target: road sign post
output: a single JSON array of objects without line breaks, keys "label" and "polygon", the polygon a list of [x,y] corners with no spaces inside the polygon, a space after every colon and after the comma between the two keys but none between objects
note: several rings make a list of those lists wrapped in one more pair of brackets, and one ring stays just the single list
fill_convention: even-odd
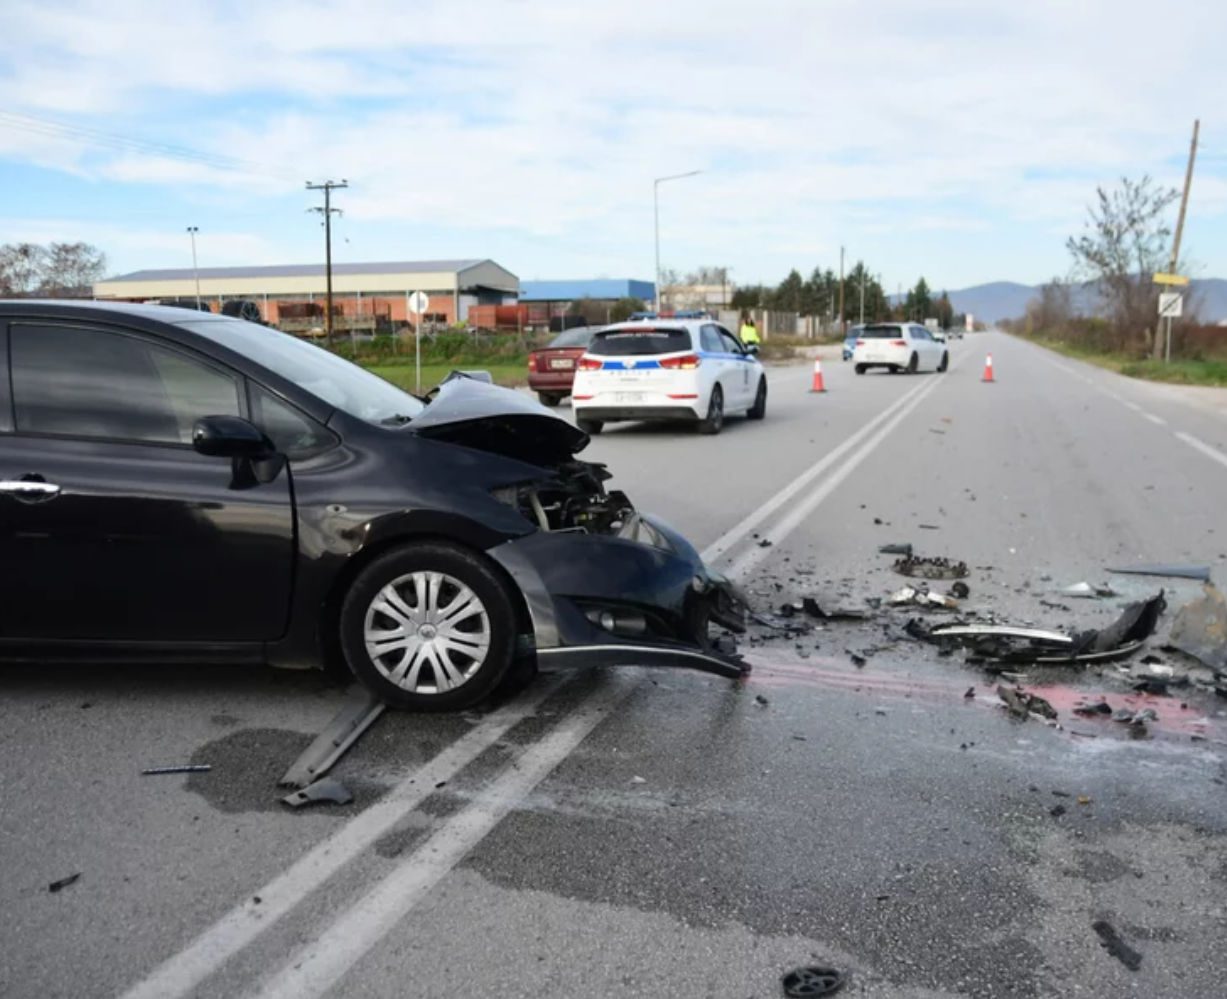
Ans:
[{"label": "road sign post", "polygon": [[429,297],[420,290],[407,294],[406,303],[407,311],[418,319],[415,324],[415,381],[417,394],[421,395],[421,338],[423,322],[423,317],[429,305]]},{"label": "road sign post", "polygon": [[1172,319],[1182,317],[1183,294],[1176,292],[1161,292],[1159,298],[1159,316],[1166,320],[1166,362],[1170,363],[1171,355],[1171,343]]}]

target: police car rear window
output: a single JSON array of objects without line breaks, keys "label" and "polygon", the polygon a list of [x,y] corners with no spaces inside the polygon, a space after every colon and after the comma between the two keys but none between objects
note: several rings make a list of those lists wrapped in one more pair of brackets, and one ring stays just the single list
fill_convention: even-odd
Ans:
[{"label": "police car rear window", "polygon": [[684,330],[643,329],[609,331],[597,334],[589,348],[589,354],[608,356],[649,355],[673,353],[692,349],[690,334]]}]

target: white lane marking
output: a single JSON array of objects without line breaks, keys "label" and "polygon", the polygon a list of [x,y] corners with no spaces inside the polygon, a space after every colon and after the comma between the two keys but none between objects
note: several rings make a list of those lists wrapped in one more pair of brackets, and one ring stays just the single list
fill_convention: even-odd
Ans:
[{"label": "white lane marking", "polygon": [[1150,412],[1141,411],[1143,416],[1148,420],[1160,426],[1167,426],[1167,421],[1157,415],[1149,413]]},{"label": "white lane marking", "polygon": [[1193,435],[1185,432],[1175,432],[1176,437],[1216,462],[1227,468],[1227,455],[1213,446],[1202,441]]},{"label": "white lane marking", "polygon": [[[873,435],[865,445],[823,481],[817,489],[782,518],[766,534],[766,538],[774,545],[779,544],[823,502],[888,436],[941,382],[936,379],[928,384]],[[762,548],[754,547],[733,562],[728,575],[735,577],[742,577],[767,556],[768,552]]]},{"label": "white lane marking", "polygon": [[1118,395],[1113,395],[1113,397],[1124,404],[1128,408],[1136,412],[1141,413],[1143,412],[1142,406],[1134,402],[1126,400],[1122,397]]},{"label": "white lane marking", "polygon": [[619,676],[610,688],[599,692],[559,722],[549,734],[523,752],[512,768],[504,772],[467,807],[451,819],[391,872],[263,983],[258,992],[259,999],[308,999],[326,994],[356,963],[397,926],[398,922],[540,783],[627,697],[637,684]]},{"label": "white lane marking", "polygon": [[743,540],[751,531],[791,499],[813,480],[842,458],[844,454],[853,449],[881,423],[897,411],[926,387],[925,382],[908,391],[890,406],[845,440],[816,463],[718,538],[700,554],[704,562],[711,562]]},{"label": "white lane marking", "polygon": [[261,897],[259,905],[248,900],[232,909],[188,945],[123,994],[122,999],[167,999],[187,994],[344,866],[364,851],[435,791],[435,784],[450,779],[506,734],[509,729],[534,713],[541,703],[561,686],[562,677],[550,678],[529,696],[492,713],[331,836],[323,840],[274,879],[247,895]]}]

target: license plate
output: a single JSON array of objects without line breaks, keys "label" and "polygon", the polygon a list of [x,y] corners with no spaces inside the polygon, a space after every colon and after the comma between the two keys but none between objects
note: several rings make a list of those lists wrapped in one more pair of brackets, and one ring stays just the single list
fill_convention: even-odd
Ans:
[{"label": "license plate", "polygon": [[550,360],[549,365],[551,369],[570,369],[574,368],[574,360],[567,358],[555,358]]},{"label": "license plate", "polygon": [[615,402],[619,404],[635,404],[641,401],[641,393],[635,392],[618,392],[614,394]]},{"label": "license plate", "polygon": [[883,355],[869,355],[867,360],[873,362],[882,362],[886,360]]}]

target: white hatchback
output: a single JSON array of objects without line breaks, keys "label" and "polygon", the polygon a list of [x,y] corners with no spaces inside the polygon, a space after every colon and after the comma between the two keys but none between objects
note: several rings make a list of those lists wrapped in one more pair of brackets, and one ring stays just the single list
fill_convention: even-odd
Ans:
[{"label": "white hatchback", "polygon": [[675,420],[694,423],[701,433],[719,433],[726,415],[743,414],[752,419],[762,419],[766,411],[767,381],[755,347],[746,348],[727,328],[709,320],[658,320],[617,324],[597,333],[577,366],[572,392],[572,405],[579,428],[589,434],[598,434],[607,422],[637,420]]},{"label": "white hatchback", "polygon": [[852,358],[856,375],[864,374],[869,368],[882,367],[894,372],[946,371],[949,363],[948,345],[935,340],[926,327],[910,323],[877,323],[867,325],[859,332]]}]

